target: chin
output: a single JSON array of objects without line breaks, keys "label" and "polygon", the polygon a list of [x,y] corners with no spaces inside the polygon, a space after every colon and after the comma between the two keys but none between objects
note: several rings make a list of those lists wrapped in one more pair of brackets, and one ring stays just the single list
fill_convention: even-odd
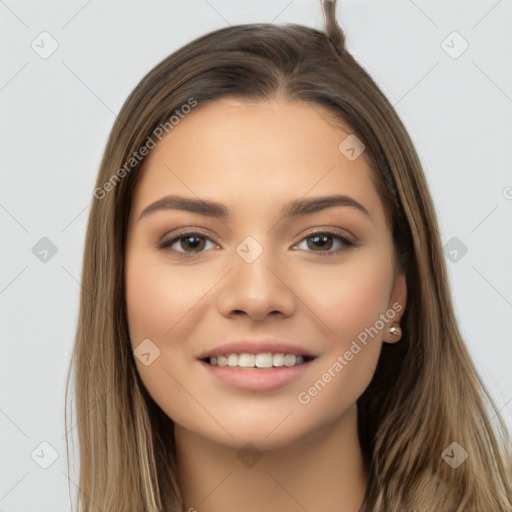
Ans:
[{"label": "chin", "polygon": [[182,426],[181,428],[191,431],[209,441],[237,450],[241,450],[249,444],[253,445],[259,450],[263,451],[278,450],[304,438],[313,431],[320,427],[320,425],[310,425],[300,422],[299,418],[292,418],[295,414],[290,414],[288,419],[276,421],[272,419],[257,419],[249,416],[244,420],[230,421],[226,419],[221,423],[224,428],[211,425],[208,430],[204,430],[205,424]]}]

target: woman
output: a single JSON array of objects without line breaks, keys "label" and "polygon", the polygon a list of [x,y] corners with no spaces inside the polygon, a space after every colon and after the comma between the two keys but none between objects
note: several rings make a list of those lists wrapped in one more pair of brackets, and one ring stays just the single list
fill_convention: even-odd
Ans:
[{"label": "woman", "polygon": [[279,511],[512,511],[510,441],[502,418],[476,371],[456,324],[435,212],[417,154],[401,121],[379,88],[346,50],[344,34],[335,19],[336,2],[324,2],[326,34],[303,26],[244,25],[218,30],[191,42],[158,64],[131,93],[114,124],[98,175],[85,244],[81,302],[73,362],[80,454],[79,511]]}]

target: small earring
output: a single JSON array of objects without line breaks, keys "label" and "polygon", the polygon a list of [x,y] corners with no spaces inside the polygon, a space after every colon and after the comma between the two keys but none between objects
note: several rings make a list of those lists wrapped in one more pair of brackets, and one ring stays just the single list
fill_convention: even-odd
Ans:
[{"label": "small earring", "polygon": [[394,324],[389,328],[389,332],[394,338],[399,339],[401,338],[402,334],[402,330],[399,325],[400,324]]}]

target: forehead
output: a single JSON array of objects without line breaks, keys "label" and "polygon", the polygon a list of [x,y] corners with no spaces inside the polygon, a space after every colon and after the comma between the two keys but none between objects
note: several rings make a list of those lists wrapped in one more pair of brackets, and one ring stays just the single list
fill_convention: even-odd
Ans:
[{"label": "forehead", "polygon": [[155,201],[167,194],[178,194],[218,200],[227,204],[264,207],[304,196],[336,193],[349,194],[377,215],[382,207],[371,177],[371,170],[364,150],[356,159],[349,159],[344,151],[347,143],[352,144],[354,136],[350,127],[322,105],[303,102],[280,101],[258,102],[230,98],[199,105],[181,120],[146,157],[134,199],[133,212],[137,215],[150,201]]}]

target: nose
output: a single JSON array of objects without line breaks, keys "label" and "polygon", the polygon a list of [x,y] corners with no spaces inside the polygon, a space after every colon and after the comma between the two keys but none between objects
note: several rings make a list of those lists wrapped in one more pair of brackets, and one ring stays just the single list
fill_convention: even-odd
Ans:
[{"label": "nose", "polygon": [[269,250],[264,250],[258,258],[250,263],[241,258],[235,253],[233,258],[234,266],[222,282],[218,297],[217,307],[220,313],[227,317],[229,316],[245,314],[255,321],[261,321],[271,314],[281,314],[284,318],[294,314],[298,300],[293,288],[290,274],[283,265],[278,263]]}]

